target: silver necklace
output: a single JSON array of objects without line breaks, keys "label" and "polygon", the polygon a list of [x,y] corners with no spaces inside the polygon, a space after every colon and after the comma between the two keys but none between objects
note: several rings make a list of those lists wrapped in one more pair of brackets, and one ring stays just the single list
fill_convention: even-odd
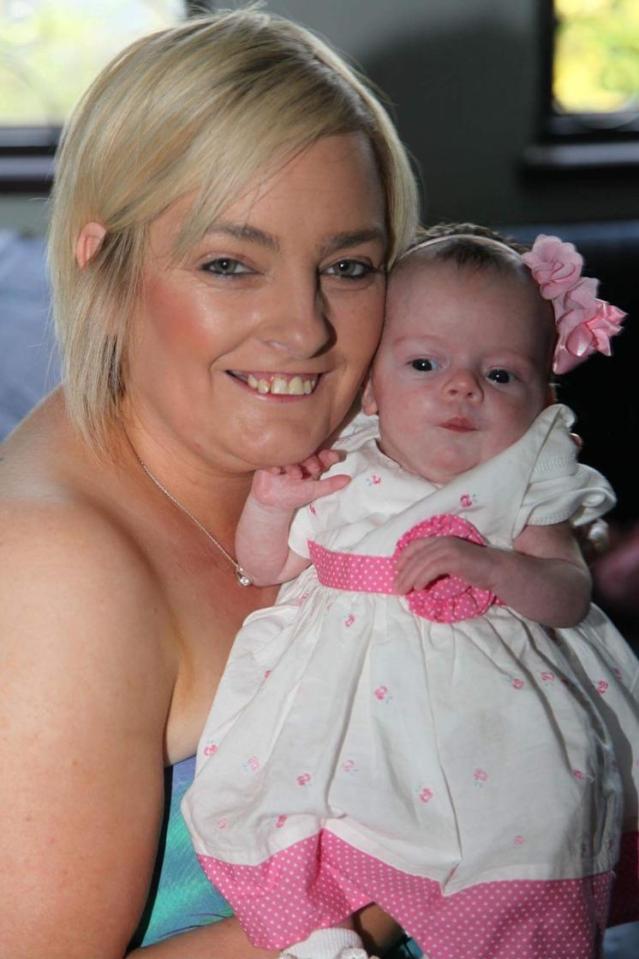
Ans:
[{"label": "silver necklace", "polygon": [[176,507],[191,520],[194,524],[221,553],[234,568],[236,581],[240,586],[245,587],[253,585],[253,581],[236,560],[203,524],[168,490],[141,459],[131,444],[130,444],[135,456],[145,474],[169,500]]}]

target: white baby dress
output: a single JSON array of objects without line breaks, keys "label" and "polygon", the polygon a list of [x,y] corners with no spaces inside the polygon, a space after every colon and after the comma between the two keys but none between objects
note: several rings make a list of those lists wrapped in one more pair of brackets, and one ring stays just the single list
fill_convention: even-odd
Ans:
[{"label": "white baby dress", "polygon": [[458,532],[507,549],[526,525],[591,522],[615,502],[604,478],[578,462],[569,430],[573,417],[567,408],[556,404],[542,412],[525,436],[511,447],[442,488],[404,471],[377,449],[375,419],[360,417],[339,446],[348,454],[333,470],[353,477],[347,488],[300,511],[290,532],[292,549],[317,561],[281,592],[277,606],[252,613],[239,633],[199,747],[195,779],[182,808],[204,871],[231,903],[256,946],[282,948],[374,901],[395,917],[433,959],[591,959],[604,924],[621,831],[627,832],[636,863],[639,720],[639,663],[609,621],[595,607],[576,629],[551,631],[527,620],[482,591],[447,589],[423,605],[394,594],[364,591],[383,581],[382,568],[407,532]]}]

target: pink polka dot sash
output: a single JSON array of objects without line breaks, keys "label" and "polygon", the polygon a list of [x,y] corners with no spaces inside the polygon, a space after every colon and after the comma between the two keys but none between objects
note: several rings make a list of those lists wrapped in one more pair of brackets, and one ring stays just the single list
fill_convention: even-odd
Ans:
[{"label": "pink polka dot sash", "polygon": [[[310,557],[321,583],[332,588],[351,591],[396,595],[394,584],[397,558],[413,539],[435,536],[454,536],[485,546],[485,541],[477,529],[465,519],[451,514],[440,514],[429,518],[415,525],[399,539],[393,556],[375,556],[331,551],[312,541],[308,541]],[[491,591],[477,588],[454,576],[442,576],[423,589],[412,591],[405,596],[412,613],[434,622],[451,623],[478,617],[484,614],[491,605],[500,602]]]}]

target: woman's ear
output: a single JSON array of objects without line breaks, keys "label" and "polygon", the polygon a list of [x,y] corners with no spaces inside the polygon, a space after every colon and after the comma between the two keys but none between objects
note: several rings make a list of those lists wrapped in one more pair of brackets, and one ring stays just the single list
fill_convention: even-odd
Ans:
[{"label": "woman's ear", "polygon": [[82,228],[75,245],[75,256],[78,266],[83,269],[99,250],[106,234],[106,229],[100,224],[96,222],[90,222]]},{"label": "woman's ear", "polygon": [[378,408],[375,397],[373,388],[371,375],[369,374],[366,381],[363,393],[361,406],[364,413],[368,415],[372,415],[378,413]]}]

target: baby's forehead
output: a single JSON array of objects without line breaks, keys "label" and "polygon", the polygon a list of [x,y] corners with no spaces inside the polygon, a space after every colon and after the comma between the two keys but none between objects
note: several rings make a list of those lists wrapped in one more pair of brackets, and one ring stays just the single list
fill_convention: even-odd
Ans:
[{"label": "baby's forehead", "polygon": [[461,269],[454,263],[431,256],[415,253],[402,259],[392,270],[388,281],[386,305],[386,326],[394,319],[403,315],[407,309],[414,307],[415,301],[419,302],[428,295],[435,285],[446,293],[458,289]]},{"label": "baby's forehead", "polygon": [[389,275],[387,295],[387,318],[410,299],[427,293],[434,288],[445,295],[448,291],[458,297],[470,286],[474,298],[481,287],[503,289],[505,294],[519,291],[527,301],[536,302],[541,300],[538,288],[519,253],[503,244],[484,237],[459,237],[462,242],[460,246],[435,243],[427,243],[410,251],[399,260]]}]

